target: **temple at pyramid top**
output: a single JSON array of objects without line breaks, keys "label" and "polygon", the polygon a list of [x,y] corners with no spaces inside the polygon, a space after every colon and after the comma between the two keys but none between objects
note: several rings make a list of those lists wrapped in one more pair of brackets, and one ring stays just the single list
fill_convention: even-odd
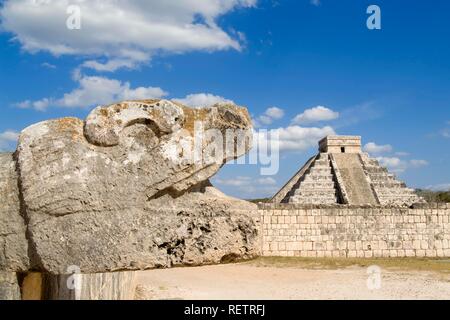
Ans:
[{"label": "temple at pyramid top", "polygon": [[270,201],[276,203],[313,204],[385,205],[394,206],[408,206],[426,201],[417,195],[414,190],[409,188],[386,169],[379,164],[377,160],[372,158],[361,150],[361,136],[328,136],[319,141],[319,153],[309,159],[306,163],[282,188]]},{"label": "temple at pyramid top", "polygon": [[319,152],[326,153],[361,153],[361,136],[328,136],[319,141]]}]

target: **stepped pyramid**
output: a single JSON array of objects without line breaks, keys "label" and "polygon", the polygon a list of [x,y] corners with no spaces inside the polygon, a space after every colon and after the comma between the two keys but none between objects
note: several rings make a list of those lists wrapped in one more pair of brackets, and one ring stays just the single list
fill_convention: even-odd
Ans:
[{"label": "stepped pyramid", "polygon": [[390,206],[409,206],[415,203],[421,203],[425,201],[392,174],[385,168],[381,166],[376,159],[370,158],[368,154],[361,151],[361,136],[328,136],[319,141],[319,153],[308,160],[304,166],[299,170],[270,201],[276,203],[315,204],[385,205]]}]

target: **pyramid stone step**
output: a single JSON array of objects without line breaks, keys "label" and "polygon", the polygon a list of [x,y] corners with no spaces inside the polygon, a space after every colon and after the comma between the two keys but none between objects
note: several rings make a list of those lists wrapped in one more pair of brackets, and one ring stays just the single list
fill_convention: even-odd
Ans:
[{"label": "pyramid stone step", "polygon": [[304,181],[300,183],[301,188],[306,188],[311,189],[318,188],[322,189],[324,188],[329,189],[333,189],[335,188],[335,184],[332,180],[328,181],[324,180],[326,181],[318,180],[320,181]]},{"label": "pyramid stone step", "polygon": [[330,197],[336,197],[336,195],[333,191],[323,192],[304,191],[299,191],[297,194],[297,192],[293,194],[293,197],[297,196],[304,197],[325,197],[323,198]]},{"label": "pyramid stone step", "polygon": [[387,173],[387,169],[383,167],[377,166],[364,166],[364,168],[369,174],[374,173]]},{"label": "pyramid stone step", "polygon": [[377,172],[373,172],[369,173],[369,176],[374,177],[379,177],[383,178],[384,177],[395,178],[395,175],[384,170]]},{"label": "pyramid stone step", "polygon": [[317,174],[332,174],[332,169],[329,167],[312,167],[309,171],[309,173],[314,175]]},{"label": "pyramid stone step", "polygon": [[335,190],[333,189],[311,190],[304,190],[298,189],[294,194],[294,196],[314,197],[335,197],[336,195]]},{"label": "pyramid stone step", "polygon": [[391,181],[373,181],[372,184],[375,188],[402,188],[406,187],[405,183],[399,181],[393,180]]},{"label": "pyramid stone step", "polygon": [[378,161],[378,160],[370,158],[363,160],[364,164],[368,166],[372,166],[381,167]]},{"label": "pyramid stone step", "polygon": [[379,182],[387,181],[385,182],[392,181],[396,181],[395,176],[392,174],[386,174],[371,173],[373,174],[369,174],[369,178],[374,182],[376,181],[376,182],[380,181]]},{"label": "pyramid stone step", "polygon": [[396,199],[401,199],[399,198],[406,199],[411,199],[420,198],[416,195],[391,195],[387,196],[388,195],[379,198],[383,200]]},{"label": "pyramid stone step", "polygon": [[302,204],[320,205],[330,205],[338,203],[335,201],[322,201],[317,199],[313,199],[311,200],[307,200],[303,201],[299,200],[295,200],[289,201],[289,203]]},{"label": "pyramid stone step", "polygon": [[391,194],[389,195],[384,195],[380,196],[380,199],[397,199],[402,198],[407,199],[420,198],[416,195],[410,194],[409,195],[401,194],[394,195],[396,194]]},{"label": "pyramid stone step", "polygon": [[323,159],[325,159],[329,160],[329,154],[327,153],[319,153],[318,157],[316,158],[321,160]]},{"label": "pyramid stone step", "polygon": [[310,175],[305,177],[303,181],[307,182],[322,181],[333,181],[333,175],[331,174],[322,174],[320,175]]},{"label": "pyramid stone step", "polygon": [[292,203],[311,204],[333,204],[337,203],[337,198],[335,197],[305,197],[295,196],[291,198],[290,198],[289,202]]},{"label": "pyramid stone step", "polygon": [[330,167],[329,160],[327,159],[318,159],[317,161],[316,159],[313,165],[313,167]]},{"label": "pyramid stone step", "polygon": [[332,196],[327,197],[319,196],[313,197],[295,196],[291,198],[292,199],[306,203],[317,203],[319,204],[324,202],[329,203],[337,202],[337,197],[330,197]]},{"label": "pyramid stone step", "polygon": [[376,191],[378,195],[382,196],[387,195],[416,195],[414,190],[406,188],[396,188],[398,189],[390,188],[375,188]]}]

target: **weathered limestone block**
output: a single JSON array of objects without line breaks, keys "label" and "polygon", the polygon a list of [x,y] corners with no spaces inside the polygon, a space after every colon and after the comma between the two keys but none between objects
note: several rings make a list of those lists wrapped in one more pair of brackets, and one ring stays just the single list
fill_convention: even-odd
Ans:
[{"label": "weathered limestone block", "polygon": [[226,161],[245,154],[251,146],[251,122],[246,109],[231,105],[217,105],[210,108],[192,109],[167,101],[152,100],[126,102],[94,109],[84,122],[75,118],[70,118],[41,122],[24,130],[19,138],[18,153],[21,192],[25,206],[31,248],[36,257],[34,262],[39,270],[57,274],[65,274],[70,266],[78,266],[83,273],[89,273],[141,269],[187,264],[215,263],[233,258],[254,257],[259,252],[258,217],[255,205],[223,196],[204,184]]},{"label": "weathered limestone block", "polygon": [[149,203],[149,208],[144,209],[132,208],[105,212],[79,213],[41,220],[32,218],[29,227],[36,245],[36,250],[42,264],[42,269],[55,274],[67,273],[68,267],[73,265],[78,266],[83,273],[104,272],[123,270],[145,269],[181,265],[193,265],[217,263],[230,260],[256,257],[259,253],[260,242],[259,231],[259,218],[255,205],[244,201],[234,199],[221,195],[213,187],[203,187],[173,199],[169,193]]},{"label": "weathered limestone block", "polygon": [[21,298],[20,288],[18,284],[16,272],[6,272],[0,271],[0,301],[5,300],[20,300]]},{"label": "weathered limestone block", "polygon": [[26,237],[26,230],[23,218],[20,213],[20,207],[18,185],[18,177],[16,173],[15,164],[12,153],[0,153],[0,197],[1,201],[0,208],[0,271],[23,271],[27,270],[29,265],[28,252],[28,247]]}]

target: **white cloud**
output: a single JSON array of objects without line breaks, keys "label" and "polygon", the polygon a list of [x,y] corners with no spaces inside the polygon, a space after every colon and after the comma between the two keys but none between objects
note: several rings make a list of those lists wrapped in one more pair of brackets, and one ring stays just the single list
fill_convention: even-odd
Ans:
[{"label": "white cloud", "polygon": [[41,66],[49,69],[56,69],[56,66],[47,62],[45,62],[41,64]]},{"label": "white cloud", "polygon": [[391,152],[393,150],[392,146],[388,144],[384,145],[377,145],[377,144],[373,142],[369,142],[363,147],[364,151],[365,151],[371,154],[382,154]]},{"label": "white cloud", "polygon": [[256,119],[255,123],[256,122],[258,127],[262,125],[260,124],[266,125],[270,125],[273,121],[274,120],[270,117],[266,115],[261,115]]},{"label": "white cloud", "polygon": [[276,129],[270,130],[270,134],[268,135],[260,131],[256,133],[259,145],[265,145],[274,143],[278,146],[280,151],[302,151],[318,145],[319,140],[328,135],[334,135],[336,134],[333,128],[329,126],[326,126],[322,128],[312,127],[289,126],[285,128],[281,127]]},{"label": "white cloud", "polygon": [[450,183],[443,183],[441,184],[431,185],[426,187],[426,189],[433,191],[450,191]]},{"label": "white cloud", "polygon": [[406,152],[395,152],[395,155],[401,157],[405,157],[410,155],[410,153]]},{"label": "white cloud", "polygon": [[267,178],[263,178],[257,179],[257,183],[261,185],[275,185],[277,183],[275,179],[270,177],[265,177]]},{"label": "white cloud", "polygon": [[315,6],[320,6],[321,5],[321,1],[319,0],[310,0],[310,3]]},{"label": "white cloud", "polygon": [[445,138],[450,138],[450,129],[444,129],[441,131],[441,135]]},{"label": "white cloud", "polygon": [[6,151],[12,149],[14,143],[16,143],[18,139],[19,135],[19,133],[15,131],[11,130],[8,130],[1,133],[0,134],[0,151]]},{"label": "white cloud", "polygon": [[[444,137],[442,138],[450,139],[450,121],[445,121],[445,127],[438,132],[438,135]],[[434,134],[433,134],[429,136],[434,136]]]},{"label": "white cloud", "polygon": [[383,112],[382,113],[382,108],[376,106],[374,102],[367,102],[351,107],[342,110],[339,115],[339,119],[333,123],[333,127],[337,128],[341,128],[355,125],[360,123],[377,119],[381,117]]},{"label": "white cloud", "polygon": [[395,169],[393,170],[400,169],[403,171],[404,171],[406,163],[404,162],[400,159],[396,157],[377,157],[376,159],[382,166],[387,167],[390,169]]},{"label": "white cloud", "polygon": [[270,107],[265,111],[265,115],[272,118],[273,119],[280,119],[284,116],[284,112],[281,108],[275,107]]},{"label": "white cloud", "polygon": [[243,198],[265,197],[271,196],[278,191],[277,183],[275,179],[271,177],[267,177],[261,178],[246,176],[239,176],[232,178],[213,178],[212,183],[229,190],[232,193],[238,192],[238,197]]},{"label": "white cloud", "polygon": [[[56,56],[65,55],[79,55],[92,58],[83,65],[100,71],[114,71],[121,67],[133,67],[137,64],[147,61],[155,54],[159,52],[182,53],[195,50],[211,51],[231,49],[241,50],[242,33],[234,31],[234,37],[223,30],[217,23],[218,18],[236,9],[254,7],[257,0],[182,0],[172,1],[150,0],[130,0],[126,1],[110,0],[93,0],[87,1],[53,0],[5,0],[0,10],[0,18],[2,30],[12,33],[25,51],[31,52],[46,51]],[[67,7],[74,4],[81,8],[81,30],[71,30],[66,27],[66,21],[69,17]],[[91,60],[97,58],[107,62],[96,62]]]},{"label": "white cloud", "polygon": [[322,106],[317,106],[310,109],[305,110],[303,113],[299,114],[291,121],[295,124],[308,124],[316,122],[324,121],[328,121],[336,119],[339,117],[339,113],[332,110],[326,107]]},{"label": "white cloud", "polygon": [[10,142],[15,141],[18,139],[19,135],[19,133],[15,131],[11,130],[7,130],[2,133],[0,133],[0,141],[5,142]]},{"label": "white cloud", "polygon": [[427,164],[429,163],[425,160],[418,160],[414,159],[410,160],[403,160],[397,157],[379,157],[375,158],[379,161],[380,165],[386,167],[391,171],[397,173],[401,173],[408,169],[414,168],[418,168],[429,165]]},{"label": "white cloud", "polygon": [[252,179],[251,177],[243,176],[236,176],[238,177],[227,179],[222,179],[218,178],[214,179],[214,182],[220,185],[227,186],[232,186],[236,187],[247,186],[251,184],[252,183]]},{"label": "white cloud", "polygon": [[190,94],[183,98],[178,98],[173,100],[188,106],[195,107],[204,107],[211,106],[217,103],[229,103],[233,104],[235,103],[231,100],[227,99],[223,97],[207,93],[198,93],[194,94]]},{"label": "white cloud", "polygon": [[377,156],[376,158],[382,166],[387,167],[391,172],[401,173],[409,169],[419,168],[428,165],[428,162],[426,160],[414,159],[402,159],[399,157],[405,157],[409,155],[409,153],[403,152],[393,152],[393,148],[390,144],[382,145],[378,145],[373,142],[369,142],[362,148],[367,152],[372,155]]},{"label": "white cloud", "polygon": [[271,177],[267,177],[261,178],[256,179],[248,176],[238,176],[234,178],[225,179],[217,178],[214,179],[214,182],[220,185],[227,186],[242,187],[246,186],[244,187],[250,186],[254,184],[259,185],[274,185],[277,183],[275,179]]},{"label": "white cloud", "polygon": [[121,68],[133,69],[137,67],[138,63],[139,62],[134,60],[128,59],[112,59],[110,60],[109,60],[104,63],[98,61],[92,60],[85,61],[82,65],[82,67],[87,68],[93,69],[99,72],[113,72]]},{"label": "white cloud", "polygon": [[42,98],[44,99],[34,101],[26,100],[15,104],[18,108],[27,109],[32,108],[39,111],[45,111],[49,105],[50,104],[50,100],[47,98]]},{"label": "white cloud", "polygon": [[426,166],[428,165],[428,161],[424,160],[420,160],[412,159],[413,160],[409,160],[409,162],[410,166],[414,168],[418,168],[421,167]]},{"label": "white cloud", "polygon": [[158,87],[145,87],[131,88],[130,82],[122,82],[118,80],[95,76],[81,76],[76,79],[78,83],[78,87],[72,91],[63,95],[61,98],[44,98],[40,100],[34,101],[27,100],[16,104],[19,108],[33,108],[40,111],[43,111],[50,107],[79,108],[112,103],[116,101],[145,99],[156,98],[161,98],[167,95],[167,92]]},{"label": "white cloud", "polygon": [[270,108],[266,109],[264,113],[256,118],[257,119],[253,119],[254,126],[256,127],[260,127],[262,123],[264,125],[268,125],[273,124],[274,120],[278,120],[284,117],[284,110],[280,108],[276,107],[268,107]]}]

